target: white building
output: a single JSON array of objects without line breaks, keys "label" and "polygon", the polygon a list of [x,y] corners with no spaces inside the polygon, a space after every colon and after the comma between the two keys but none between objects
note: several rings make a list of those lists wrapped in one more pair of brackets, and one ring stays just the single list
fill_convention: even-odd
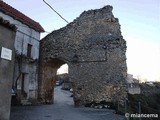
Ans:
[{"label": "white building", "polygon": [[139,85],[139,81],[138,81],[134,79],[132,74],[127,74],[127,81],[128,89],[128,93],[133,94],[140,94],[141,92]]},{"label": "white building", "polygon": [[38,68],[39,53],[39,49],[40,33],[45,31],[44,30],[40,24],[30,18],[26,16],[22,13],[9,5],[2,1],[0,1],[0,17],[5,18],[3,19],[7,20],[12,24],[16,25],[17,29],[15,41],[15,51],[16,55],[15,60],[14,74],[13,83],[13,90],[14,88],[17,92],[17,93],[19,100],[33,100],[37,98],[38,80],[38,71],[37,66]]}]

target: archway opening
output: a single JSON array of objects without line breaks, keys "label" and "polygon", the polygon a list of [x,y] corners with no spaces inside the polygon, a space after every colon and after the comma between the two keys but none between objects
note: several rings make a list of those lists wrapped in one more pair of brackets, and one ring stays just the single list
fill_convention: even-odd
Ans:
[{"label": "archway opening", "polygon": [[[71,96],[72,92],[70,92],[71,87],[71,83],[69,79],[69,71],[68,73],[69,66],[66,61],[59,59],[56,58],[45,61],[40,67],[41,67],[40,75],[39,88],[39,99],[42,103],[51,104],[56,102],[57,97],[62,100],[63,100],[63,98],[59,98],[59,96],[64,97],[67,95],[61,96],[65,93],[68,94],[71,99]],[[65,97],[64,101],[66,99]],[[71,93],[66,93],[69,92]],[[73,102],[73,97],[72,100]],[[64,93],[61,93],[62,92]]]},{"label": "archway opening", "polygon": [[[64,63],[66,64],[64,64],[57,70],[56,77],[56,86],[61,86],[64,87],[61,85],[65,85],[63,84],[69,81],[68,68],[68,64]],[[63,88],[62,87],[62,89],[63,89]]]},{"label": "archway opening", "polygon": [[69,67],[68,64],[64,63],[66,64],[60,65],[62,66],[58,69],[57,70],[56,79],[56,83],[54,87],[54,91],[53,96],[54,94],[54,104],[72,105],[74,105],[73,99],[72,82],[71,84],[68,71]]}]

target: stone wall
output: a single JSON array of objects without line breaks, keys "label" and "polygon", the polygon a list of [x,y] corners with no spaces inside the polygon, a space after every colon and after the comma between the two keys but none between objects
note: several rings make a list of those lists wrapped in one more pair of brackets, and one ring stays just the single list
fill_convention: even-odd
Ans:
[{"label": "stone wall", "polygon": [[52,61],[52,65],[53,67],[53,63],[59,66],[51,68],[56,72],[56,71],[61,64],[58,61],[54,62],[56,59],[68,64],[69,68],[69,77],[73,85],[74,99],[75,105],[83,105],[90,102],[111,101],[121,100],[125,99],[126,95],[126,77],[127,73],[126,60],[126,42],[121,35],[120,26],[118,19],[113,16],[112,11],[112,6],[106,6],[102,8],[94,10],[85,11],[76,19],[65,27],[58,30],[54,31],[41,40],[40,47],[40,64],[39,87],[39,97],[43,101],[45,94],[46,89],[44,85],[46,85],[48,80],[50,81],[52,77],[48,75],[45,69],[49,62],[47,61]]},{"label": "stone wall", "polygon": [[[1,18],[0,19],[0,120],[9,120],[10,115],[11,97],[13,73],[14,61],[14,57],[15,53],[14,49],[15,35],[16,34],[15,30],[15,26],[10,24],[9,22]],[[11,60],[5,59],[2,56],[1,58],[2,51],[2,47],[12,50],[12,53]]]}]

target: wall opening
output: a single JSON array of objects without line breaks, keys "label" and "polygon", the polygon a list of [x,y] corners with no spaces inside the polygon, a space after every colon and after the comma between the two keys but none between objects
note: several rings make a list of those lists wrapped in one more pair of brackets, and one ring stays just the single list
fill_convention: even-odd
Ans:
[{"label": "wall opening", "polygon": [[62,74],[68,74],[68,64],[63,64],[57,71],[57,75]]},{"label": "wall opening", "polygon": [[[51,104],[55,102],[56,102],[54,97],[58,97],[54,95],[61,95],[65,93],[71,96],[72,92],[70,92],[71,87],[71,83],[69,83],[69,66],[66,61],[65,61],[61,59],[53,58],[55,59],[50,59],[48,60],[44,63],[41,66],[42,71],[40,71],[40,77],[38,95],[39,99],[42,103]],[[59,92],[58,94],[55,92]],[[65,95],[66,96],[61,96],[63,97],[67,96]],[[60,98],[61,100],[63,99],[61,98]]]},{"label": "wall opening", "polygon": [[54,104],[72,105],[74,105],[73,98],[73,94],[72,83],[70,82],[68,70],[69,69],[68,64],[64,63],[66,64],[64,64],[58,69],[57,70],[56,79],[56,83],[54,87]]}]

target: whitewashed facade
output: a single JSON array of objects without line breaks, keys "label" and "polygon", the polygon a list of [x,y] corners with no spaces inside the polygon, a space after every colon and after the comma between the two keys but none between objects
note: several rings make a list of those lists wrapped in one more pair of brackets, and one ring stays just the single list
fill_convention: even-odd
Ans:
[{"label": "whitewashed facade", "polygon": [[[13,83],[12,84],[13,88],[17,93],[18,98],[20,101],[23,100],[33,100],[37,99],[38,81],[38,67],[39,53],[39,49],[40,33],[45,31],[43,29],[37,22],[29,18],[20,12],[14,9],[10,6],[8,5],[11,9],[15,10],[16,13],[15,16],[10,13],[7,12],[7,10],[0,10],[0,17],[1,17],[10,22],[10,24],[14,24],[17,28],[16,36],[15,41],[15,45],[14,43],[16,56],[15,58],[14,73]],[[22,15],[24,19],[18,18],[20,16],[17,14],[22,14]],[[38,28],[36,27],[37,23],[39,25]],[[6,5],[8,4],[3,3]],[[36,24],[35,26],[33,25]]]}]

